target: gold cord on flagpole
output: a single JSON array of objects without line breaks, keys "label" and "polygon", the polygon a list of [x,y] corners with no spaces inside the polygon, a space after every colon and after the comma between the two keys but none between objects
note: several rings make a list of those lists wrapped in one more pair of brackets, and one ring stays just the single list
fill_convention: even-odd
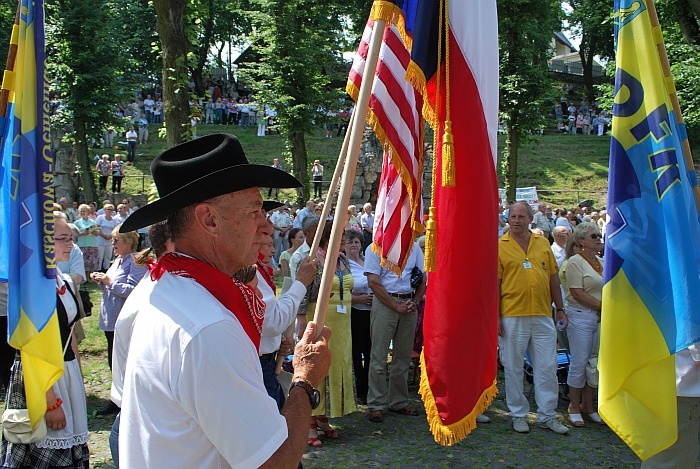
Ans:
[{"label": "gold cord on flagpole", "polygon": [[[444,130],[442,140],[442,185],[445,187],[455,187],[454,149],[450,108],[450,62],[449,7],[449,0],[442,0],[443,4],[442,8],[443,12],[440,17],[442,21],[444,13],[444,30],[445,54],[445,117]],[[442,33],[443,28],[440,29]]]},{"label": "gold cord on flagpole", "polygon": [[[438,152],[440,141],[439,135],[440,127],[440,107],[442,74],[441,72],[443,17],[442,11],[445,0],[440,0],[438,36],[437,66],[436,73],[436,85],[434,113],[436,117],[436,124],[434,128],[433,143],[433,167],[431,177],[431,205],[429,209],[429,217],[426,223],[426,233],[424,262],[425,270],[429,272],[435,271],[436,265],[436,232],[437,226],[436,217],[435,196],[437,180],[438,164]],[[442,166],[444,167],[444,157],[443,155]],[[444,147],[440,153],[444,152]]]}]

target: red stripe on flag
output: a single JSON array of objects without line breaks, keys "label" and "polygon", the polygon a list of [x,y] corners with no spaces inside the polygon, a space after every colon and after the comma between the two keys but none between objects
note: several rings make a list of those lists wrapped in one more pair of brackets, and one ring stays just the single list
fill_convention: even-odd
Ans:
[{"label": "red stripe on flag", "polygon": [[[454,143],[456,182],[455,187],[444,187],[438,183],[435,189],[434,204],[437,214],[438,226],[436,230],[436,270],[431,272],[426,302],[424,325],[424,358],[426,375],[442,426],[450,426],[474,418],[488,406],[495,392],[498,303],[498,265],[496,208],[498,203],[497,182],[483,109],[478,89],[470,69],[454,37],[450,34],[450,57],[451,77],[460,77],[451,84],[451,106]],[[475,203],[484,211],[483,229],[473,229],[470,218],[457,215]],[[464,239],[465,233],[469,233],[469,244],[477,249],[455,249]],[[446,439],[449,445],[459,441],[466,434],[458,431]],[[442,168],[441,149],[439,145],[436,158],[437,166],[434,170],[440,175]],[[458,354],[462,359],[458,370],[454,367],[455,344],[459,344]],[[444,120],[444,100],[440,110],[441,133]],[[468,331],[472,340],[464,340],[464,331]]]},{"label": "red stripe on flag", "polygon": [[[423,98],[405,79],[407,69],[411,57],[394,25],[386,25],[369,106],[371,114],[370,122],[385,148],[375,219],[374,241],[377,252],[381,257],[382,266],[398,272],[403,268],[413,245],[416,229],[421,230],[422,205],[423,123],[421,113]],[[372,21],[368,21],[358,52],[350,72],[348,90],[355,99],[360,86],[365,64],[368,43],[371,37]]]}]

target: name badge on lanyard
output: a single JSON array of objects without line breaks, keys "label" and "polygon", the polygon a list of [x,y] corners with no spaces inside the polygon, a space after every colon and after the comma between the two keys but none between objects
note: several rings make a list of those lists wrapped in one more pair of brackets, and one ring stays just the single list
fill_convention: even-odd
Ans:
[{"label": "name badge on lanyard", "polygon": [[337,305],[337,313],[343,314],[347,313],[346,306],[342,303],[344,299],[343,276],[342,271],[336,270],[335,274],[338,278],[339,282],[339,299],[341,304]]}]

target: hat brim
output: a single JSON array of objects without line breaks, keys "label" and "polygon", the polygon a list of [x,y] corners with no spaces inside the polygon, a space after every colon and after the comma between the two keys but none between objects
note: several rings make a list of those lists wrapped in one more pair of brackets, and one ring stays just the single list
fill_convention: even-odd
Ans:
[{"label": "hat brim", "polygon": [[303,186],[296,178],[284,171],[269,166],[248,164],[228,167],[202,177],[141,208],[128,217],[121,226],[120,233],[132,231],[163,221],[176,211],[187,206],[218,196],[255,187],[284,188],[295,188]]},{"label": "hat brim", "polygon": [[272,210],[276,209],[285,205],[284,203],[278,201],[270,200],[265,200],[262,207],[265,212],[268,212]]}]

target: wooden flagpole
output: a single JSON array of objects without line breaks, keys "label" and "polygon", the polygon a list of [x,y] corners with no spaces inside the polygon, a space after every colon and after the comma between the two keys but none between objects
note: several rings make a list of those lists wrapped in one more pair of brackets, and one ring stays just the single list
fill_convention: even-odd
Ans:
[{"label": "wooden flagpole", "polygon": [[[346,159],[338,198],[337,206],[345,207],[349,204],[365,123],[373,83],[386,24],[386,20],[377,20],[374,26],[357,101],[350,127],[350,136],[349,153]],[[344,216],[338,216],[338,210],[333,221],[333,225],[327,250],[314,318],[317,325],[317,338],[320,337],[325,320],[335,271],[344,224]],[[316,237],[320,236],[318,229]]]},{"label": "wooden flagpole", "polygon": [[18,46],[19,24],[20,18],[21,0],[20,0],[17,7],[16,14],[12,30],[9,49],[4,73],[2,81],[2,87],[0,91],[0,117],[6,117],[7,108],[9,99],[10,88],[14,80],[14,67],[15,65]]},{"label": "wooden flagpole", "polygon": [[[333,196],[337,187],[344,164],[347,157],[347,153],[350,139],[349,140],[350,132],[346,131],[343,143],[336,166],[327,195],[326,199],[315,235],[309,253],[309,257],[313,259],[315,257],[325,225],[331,207]],[[294,330],[295,324],[293,321],[284,332],[283,335],[286,339],[292,337]],[[279,374],[284,358],[281,354],[278,354],[275,368],[275,372]],[[348,124],[349,129],[354,119],[355,113],[353,113]]]},{"label": "wooden flagpole", "polygon": [[[346,130],[343,143],[329,188],[316,232],[309,253],[310,258],[316,257],[317,250],[323,233],[328,216],[330,212],[334,195],[336,190],[347,159],[349,144],[351,137],[351,133]],[[348,124],[349,129],[355,120],[355,113],[353,113]],[[336,209],[336,218],[338,217],[338,213]]]},{"label": "wooden flagpole", "polygon": [[[667,54],[661,33],[661,28],[655,6],[654,0],[648,0],[647,4],[653,36],[656,42],[659,56],[663,68],[666,85],[676,118],[677,125],[683,125],[683,119]],[[687,137],[682,140],[683,150],[686,168],[690,172],[695,172],[694,165],[688,139]],[[700,189],[696,179],[693,191],[695,197],[697,214],[700,216]]]}]

